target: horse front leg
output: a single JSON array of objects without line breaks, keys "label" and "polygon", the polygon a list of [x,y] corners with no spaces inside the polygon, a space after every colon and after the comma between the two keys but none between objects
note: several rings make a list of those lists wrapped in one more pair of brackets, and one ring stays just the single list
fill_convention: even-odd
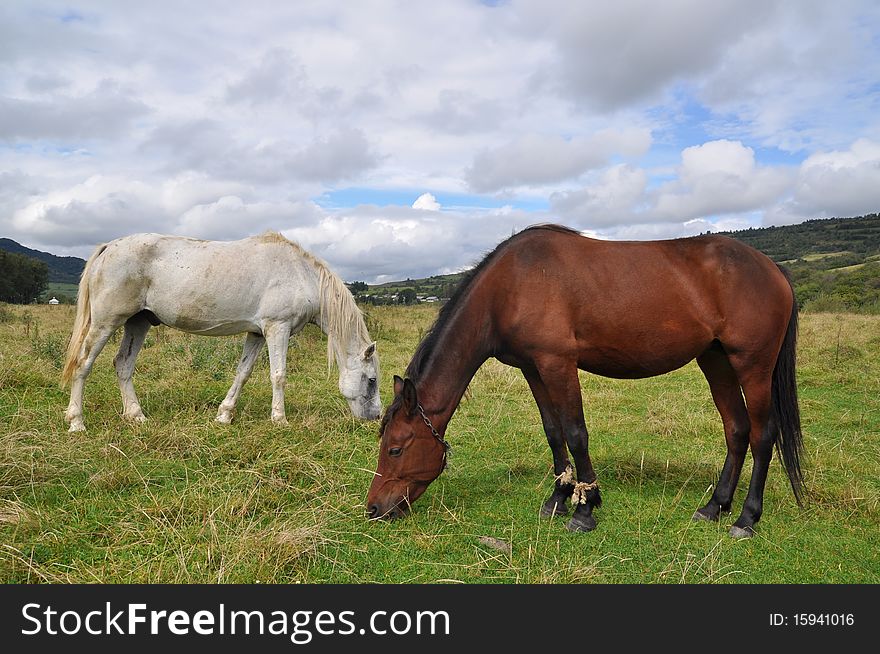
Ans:
[{"label": "horse front leg", "polygon": [[270,365],[270,374],[273,392],[271,420],[278,424],[287,424],[284,399],[284,389],[286,382],[287,353],[288,343],[291,333],[291,324],[287,322],[273,322],[264,326],[263,335],[268,346]]},{"label": "horse front leg", "polygon": [[529,385],[538,407],[546,437],[552,453],[553,458],[555,482],[552,494],[543,504],[540,512],[540,516],[549,518],[567,515],[569,511],[567,503],[574,489],[575,480],[574,473],[567,455],[565,442],[559,422],[551,403],[547,391],[537,371],[533,369],[522,369],[523,374]]},{"label": "horse front leg", "polygon": [[262,335],[248,332],[245,338],[241,357],[234,380],[225,398],[218,408],[218,414],[215,420],[220,423],[227,424],[231,423],[241,390],[251,374],[260,352],[266,341]]},{"label": "horse front leg", "polygon": [[556,359],[539,362],[538,370],[547,392],[547,396],[558,420],[562,435],[574,461],[576,472],[571,494],[571,501],[575,508],[573,515],[567,526],[570,531],[580,532],[593,530],[596,526],[593,510],[602,504],[596,475],[591,462],[588,449],[588,434],[584,420],[582,398],[576,362]]}]

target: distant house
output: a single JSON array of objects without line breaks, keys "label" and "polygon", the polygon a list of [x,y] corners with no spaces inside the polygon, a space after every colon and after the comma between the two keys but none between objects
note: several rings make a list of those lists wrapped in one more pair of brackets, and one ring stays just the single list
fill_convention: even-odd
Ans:
[{"label": "distant house", "polygon": [[435,296],[428,296],[424,301],[427,303],[434,303],[439,301],[439,298]]},{"label": "distant house", "polygon": [[59,300],[55,297],[54,296],[49,300],[48,304],[51,305],[57,305],[59,304]]}]

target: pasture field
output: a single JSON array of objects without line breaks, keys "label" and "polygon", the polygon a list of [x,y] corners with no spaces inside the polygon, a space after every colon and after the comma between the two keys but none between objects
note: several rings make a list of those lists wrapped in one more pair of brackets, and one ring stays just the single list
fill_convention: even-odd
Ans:
[{"label": "pasture field", "polygon": [[[596,531],[585,535],[566,532],[564,520],[540,520],[538,510],[552,488],[551,459],[533,399],[520,373],[491,360],[477,374],[448,431],[453,450],[450,465],[402,521],[369,523],[364,516],[364,498],[376,464],[378,424],[355,421],[337,390],[337,371],[327,372],[324,336],[312,326],[290,343],[286,428],[268,422],[271,392],[265,352],[243,393],[233,425],[219,425],[212,420],[233,376],[243,338],[199,338],[162,328],[151,330],[134,378],[148,422],[133,426],[121,420],[121,400],[111,364],[119,338],[111,342],[96,363],[85,393],[86,433],[68,434],[62,418],[68,396],[59,386],[61,360],[73,319],[73,306],[0,307],[0,580],[6,582],[333,583],[392,582],[453,583],[879,583],[880,571],[880,316],[809,314],[801,316],[799,375],[809,503],[798,509],[776,456],[771,464],[763,516],[754,539],[736,542],[726,535],[743,501],[751,463],[749,455],[731,515],[716,524],[691,522],[692,512],[708,499],[726,453],[720,421],[696,364],[650,380],[622,381],[581,374],[592,453],[604,496]],[[383,404],[389,402],[392,374],[402,374],[416,345],[436,314],[437,306],[369,308],[368,325],[380,348]]]}]

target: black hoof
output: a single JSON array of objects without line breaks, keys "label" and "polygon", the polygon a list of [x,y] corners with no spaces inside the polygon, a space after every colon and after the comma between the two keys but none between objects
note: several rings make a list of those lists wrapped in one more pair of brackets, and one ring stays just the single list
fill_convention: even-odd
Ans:
[{"label": "black hoof", "polygon": [[750,538],[754,536],[754,529],[751,527],[740,527],[733,525],[729,531],[729,536],[735,539],[741,539]]},{"label": "black hoof", "polygon": [[711,521],[713,522],[718,521],[720,512],[713,512],[710,508],[704,507],[699,509],[693,514],[692,519],[694,521]]},{"label": "black hoof", "polygon": [[548,500],[541,508],[540,515],[543,518],[550,518],[567,515],[569,511],[567,506],[565,500],[559,501]]},{"label": "black hoof", "polygon": [[574,532],[588,532],[594,530],[597,525],[595,518],[591,515],[587,516],[582,516],[574,515],[567,525],[567,530]]}]

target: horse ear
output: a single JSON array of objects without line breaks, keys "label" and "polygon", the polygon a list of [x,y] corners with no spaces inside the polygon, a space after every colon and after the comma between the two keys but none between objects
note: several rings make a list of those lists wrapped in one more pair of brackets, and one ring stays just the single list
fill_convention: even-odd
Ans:
[{"label": "horse ear", "polygon": [[376,342],[372,342],[366,349],[363,354],[363,358],[366,360],[371,358],[374,354],[376,350]]},{"label": "horse ear", "polygon": [[394,395],[397,396],[401,394],[403,390],[404,384],[404,380],[400,377],[394,374],[393,381],[393,385]]},{"label": "horse ear", "polygon": [[415,413],[419,404],[415,385],[409,378],[405,379],[402,391],[402,395],[404,406],[408,411],[410,415]]}]

